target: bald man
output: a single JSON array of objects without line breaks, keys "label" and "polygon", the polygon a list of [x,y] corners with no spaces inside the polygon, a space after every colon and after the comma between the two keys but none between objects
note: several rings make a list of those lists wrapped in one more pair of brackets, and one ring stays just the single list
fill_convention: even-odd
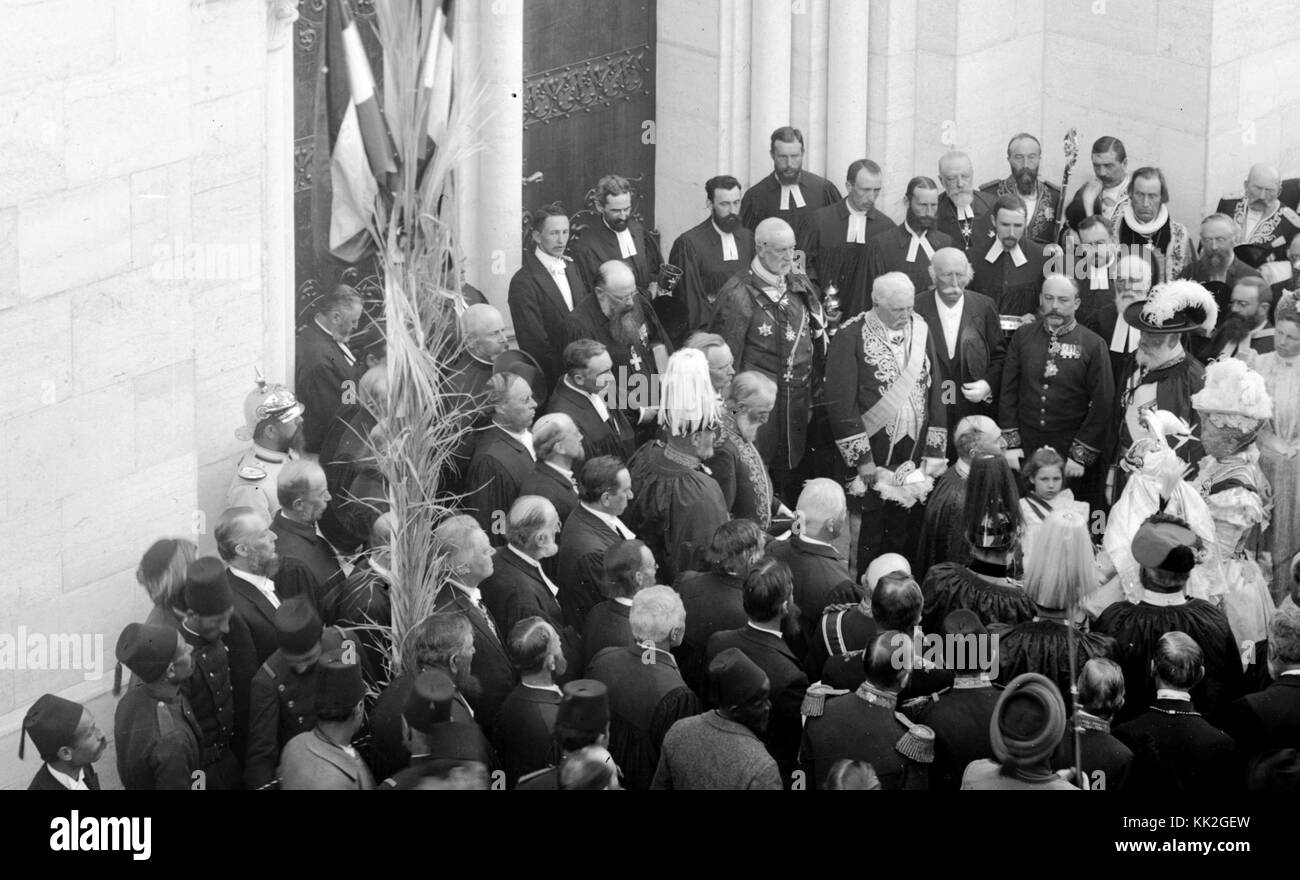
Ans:
[{"label": "bald man", "polygon": [[1286,258],[1286,245],[1300,229],[1300,215],[1281,201],[1282,182],[1278,169],[1260,162],[1252,166],[1243,185],[1244,196],[1221,199],[1216,211],[1231,217],[1238,231],[1238,244],[1264,244],[1271,248],[1274,259],[1282,260]]},{"label": "bald man", "polygon": [[288,463],[277,476],[277,493],[281,506],[272,520],[271,530],[277,537],[276,547],[279,556],[297,558],[312,572],[318,587],[322,589],[342,572],[334,549],[317,529],[317,524],[331,499],[324,470],[316,461],[302,460]]},{"label": "bald man", "polygon": [[560,411],[541,416],[534,424],[532,431],[533,448],[537,458],[533,471],[521,484],[520,495],[538,495],[551,501],[563,523],[577,506],[579,499],[575,470],[585,461],[583,434],[571,417]]},{"label": "bald man", "polygon": [[449,490],[459,491],[474,447],[475,431],[488,423],[491,418],[485,406],[485,389],[493,371],[493,363],[508,347],[503,315],[494,307],[486,304],[476,304],[468,307],[459,319],[459,327],[466,349],[453,364],[449,373],[449,388],[474,411],[464,419],[464,426],[452,458],[453,473],[447,476]]},{"label": "bald man", "polygon": [[974,239],[974,229],[983,222],[987,225],[986,217],[993,205],[993,198],[974,188],[973,164],[968,154],[953,150],[940,158],[938,167],[939,181],[945,190],[939,197],[935,229],[949,236],[961,250],[969,249]]},{"label": "bald man", "polygon": [[941,383],[934,380],[937,341],[925,321],[914,313],[915,292],[911,280],[902,273],[888,273],[875,279],[872,293],[873,309],[848,320],[831,342],[826,374],[826,404],[832,433],[849,477],[861,479],[861,523],[858,546],[858,571],[865,570],[867,561],[884,552],[908,553],[919,529],[923,507],[908,477],[919,469],[935,477],[946,467],[947,411],[943,404]]},{"label": "bald man", "polygon": [[826,351],[828,319],[833,318],[824,312],[817,288],[807,276],[794,271],[795,231],[784,220],[772,216],[759,223],[755,231],[756,255],[746,271],[732,277],[719,291],[710,329],[725,340],[733,356],[737,372],[757,371],[778,383],[777,402],[770,418],[758,431],[754,443],[772,475],[774,490],[784,503],[791,504],[797,491],[796,471],[803,462],[808,441],[813,399],[820,391],[821,366]]},{"label": "bald man", "polygon": [[[916,296],[915,313],[924,319],[935,342],[936,358],[934,380],[940,383],[948,424],[955,425],[970,415],[995,416],[994,396],[1000,381],[1005,342],[996,305],[990,297],[967,288],[974,274],[963,251],[950,247],[936,251],[929,268],[930,285]],[[946,454],[950,464],[958,458],[955,442],[951,433]]]},{"label": "bald man", "polygon": [[964,537],[963,515],[966,486],[972,454],[979,449],[997,450],[1003,447],[1000,428],[991,418],[983,415],[973,415],[962,419],[952,433],[957,457],[955,467],[949,469],[936,481],[934,489],[926,500],[925,513],[915,556],[915,570],[924,573],[933,565],[944,562],[966,563],[970,557],[970,548]]}]

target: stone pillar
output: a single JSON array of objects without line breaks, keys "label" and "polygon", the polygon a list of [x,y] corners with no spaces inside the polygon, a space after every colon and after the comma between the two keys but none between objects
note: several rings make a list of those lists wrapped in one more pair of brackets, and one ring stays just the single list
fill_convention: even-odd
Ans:
[{"label": "stone pillar", "polygon": [[790,123],[791,99],[792,31],[791,6],[788,0],[752,0],[749,57],[749,133],[750,149],[748,157],[749,184],[772,172],[769,156],[770,135],[774,129]]},{"label": "stone pillar", "polygon": [[867,155],[869,58],[867,50],[870,18],[870,4],[851,0],[830,0],[827,63],[827,90],[831,103],[827,112],[826,177],[842,188],[844,172],[853,161]]},{"label": "stone pillar", "polygon": [[867,155],[881,165],[884,173],[883,188],[876,208],[897,221],[903,217],[901,201],[906,183],[915,169],[915,123],[917,111],[916,42],[918,13],[915,4],[902,0],[871,0],[869,13],[872,26],[869,36],[867,97],[868,121]]},{"label": "stone pillar", "polygon": [[291,0],[267,0],[267,53],[266,66],[264,172],[262,179],[264,244],[263,255],[265,294],[262,369],[265,375],[291,381],[294,374],[295,287],[294,282],[294,208],[293,24],[298,18],[297,4]]},{"label": "stone pillar", "polygon": [[749,0],[719,0],[719,93],[718,116],[721,126],[718,151],[718,167],[737,177],[746,187],[754,181],[751,175],[749,110],[750,102],[750,68],[751,6]]}]

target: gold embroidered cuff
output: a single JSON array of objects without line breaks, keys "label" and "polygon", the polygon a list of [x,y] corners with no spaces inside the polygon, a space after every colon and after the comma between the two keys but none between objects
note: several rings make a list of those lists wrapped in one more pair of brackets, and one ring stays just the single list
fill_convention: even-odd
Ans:
[{"label": "gold embroidered cuff", "polygon": [[870,457],[870,436],[864,432],[863,432],[835,441],[846,464],[851,467],[856,467],[864,457]]}]

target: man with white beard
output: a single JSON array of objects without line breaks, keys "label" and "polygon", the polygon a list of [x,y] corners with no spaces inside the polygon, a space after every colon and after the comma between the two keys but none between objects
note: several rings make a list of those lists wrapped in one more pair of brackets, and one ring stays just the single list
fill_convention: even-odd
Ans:
[{"label": "man with white beard", "polygon": [[1123,317],[1126,309],[1134,303],[1145,301],[1152,287],[1153,269],[1147,257],[1130,254],[1121,257],[1116,268],[1113,302],[1084,317],[1081,322],[1108,343],[1113,374],[1118,381],[1122,376],[1128,356],[1136,351],[1140,337],[1140,329],[1129,324]]},{"label": "man with white beard", "polygon": [[768,421],[776,405],[777,385],[770,377],[755,371],[748,371],[735,376],[729,384],[724,404],[721,441],[715,447],[714,456],[705,463],[719,484],[732,517],[752,520],[765,530],[770,526],[773,516],[790,516],[792,512],[773,495],[771,479],[754,442],[760,427]]},{"label": "man with white beard", "polygon": [[973,166],[969,155],[963,152],[951,151],[939,159],[939,182],[944,186],[944,193],[940,195],[934,227],[954,240],[955,246],[963,250],[969,249],[974,240],[974,230],[992,209],[994,199],[973,187]]}]

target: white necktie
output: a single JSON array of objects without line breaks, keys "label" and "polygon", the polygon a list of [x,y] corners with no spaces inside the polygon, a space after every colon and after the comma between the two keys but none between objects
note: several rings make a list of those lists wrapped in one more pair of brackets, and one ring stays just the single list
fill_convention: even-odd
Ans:
[{"label": "white necktie", "polygon": [[637,251],[630,230],[625,228],[624,230],[616,232],[616,236],[620,247],[620,256],[624,259],[637,255]]},{"label": "white necktie", "polygon": [[1110,350],[1117,353],[1126,354],[1132,350],[1132,329],[1122,315],[1118,315],[1110,344]]},{"label": "white necktie", "polygon": [[928,259],[933,259],[934,255],[934,249],[927,239],[919,235],[910,229],[906,230],[910,233],[911,239],[906,257],[906,261],[913,264],[916,260],[918,248],[924,251]]},{"label": "white necktie", "polygon": [[721,236],[722,252],[724,261],[737,261],[739,257],[734,234],[723,232]]},{"label": "white necktie", "polygon": [[1108,289],[1108,275],[1106,270],[1098,268],[1090,265],[1089,269],[1090,287],[1090,291],[1104,290]]},{"label": "white necktie", "polygon": [[850,211],[848,219],[848,225],[846,237],[846,243],[866,244],[866,216],[865,212],[858,212]]},{"label": "white necktie", "polygon": [[549,269],[565,303],[570,312],[573,308],[572,292],[567,277],[566,268],[562,262],[560,265],[551,264]]},{"label": "white necktie", "polygon": [[793,201],[794,207],[801,208],[805,207],[805,203],[800,189],[798,185],[789,185],[781,184],[781,191],[780,210],[785,211],[791,209],[791,201]]}]

